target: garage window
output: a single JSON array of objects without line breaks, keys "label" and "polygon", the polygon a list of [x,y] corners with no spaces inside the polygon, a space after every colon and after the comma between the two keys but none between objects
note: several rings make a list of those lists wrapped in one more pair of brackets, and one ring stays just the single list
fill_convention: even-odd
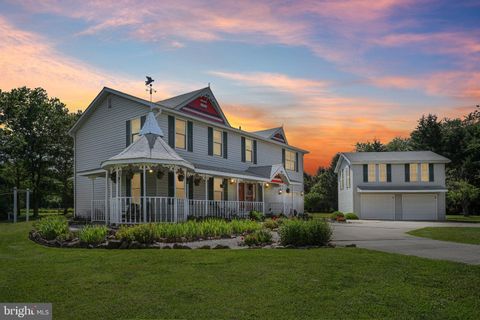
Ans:
[{"label": "garage window", "polygon": [[374,164],[368,164],[368,182],[375,182],[376,180],[376,171],[375,173],[376,165]]},{"label": "garage window", "polygon": [[410,171],[409,173],[410,179],[411,182],[415,182],[418,181],[418,164],[416,163],[410,163],[409,167]]},{"label": "garage window", "polygon": [[434,180],[434,172],[433,164],[431,163],[422,163],[421,166],[421,181],[424,182],[433,182]]},{"label": "garage window", "polygon": [[346,172],[346,187],[348,190],[351,186],[350,175],[350,167],[348,166],[345,168]]}]

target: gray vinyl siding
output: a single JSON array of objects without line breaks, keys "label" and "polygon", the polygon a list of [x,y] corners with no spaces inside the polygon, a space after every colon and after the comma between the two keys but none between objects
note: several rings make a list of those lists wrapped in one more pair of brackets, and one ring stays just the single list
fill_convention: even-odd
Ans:
[{"label": "gray vinyl siding", "polygon": [[[126,121],[137,118],[147,114],[150,109],[146,106],[113,94],[111,94],[98,104],[75,132],[75,209],[76,215],[88,217],[92,198],[92,184],[89,178],[81,176],[81,172],[100,169],[102,162],[119,153],[126,147]],[[176,148],[177,153],[185,159],[194,163],[222,168],[238,170],[245,170],[251,166],[256,166],[251,162],[241,162],[241,134],[219,127],[217,129],[228,132],[228,153],[227,158],[208,155],[208,138],[207,129],[210,125],[198,120],[194,120],[174,115],[180,119],[193,121],[193,152]],[[257,166],[273,165],[282,163],[282,148],[293,150],[286,145],[284,146],[257,139]],[[166,173],[160,181],[154,176],[147,176],[147,196],[168,196],[168,177]],[[303,153],[298,151],[298,172],[287,170],[291,180],[303,182]],[[159,124],[164,133],[164,140],[168,143],[168,110],[162,110],[161,114],[157,117]],[[101,177],[95,180],[95,199],[101,200],[105,198],[105,179]],[[203,179],[199,186],[194,186],[194,199],[205,199],[205,187]],[[236,185],[229,185],[228,199],[236,200]],[[122,196],[126,195],[126,180],[122,178]],[[110,96],[112,108],[108,108],[107,101]],[[303,208],[303,196],[301,200]],[[303,190],[303,185],[299,188]]]},{"label": "gray vinyl siding", "polygon": [[[222,168],[238,170],[245,170],[252,166],[262,166],[282,163],[282,146],[275,144],[266,142],[262,140],[257,140],[257,164],[250,162],[241,162],[241,139],[242,135],[234,132],[227,131],[228,141],[228,151],[227,158],[216,156],[212,156],[208,155],[208,127],[211,126],[201,122],[193,120],[193,153],[183,149],[175,148],[176,152],[184,159],[195,163]],[[289,177],[293,180],[303,182],[303,154],[299,152],[299,172],[287,170]],[[157,119],[165,135],[164,139],[168,142],[168,111],[164,111]],[[213,127],[221,131],[225,131],[222,127]],[[285,145],[284,149],[295,151]],[[186,120],[188,119],[177,116],[175,118]]]},{"label": "gray vinyl siding", "polygon": [[[352,182],[353,173],[350,167],[346,161],[342,160],[342,164],[341,164],[339,173],[337,177],[338,181],[338,210],[342,212],[347,213],[354,212],[353,203],[353,182],[350,186],[350,188],[347,188],[347,185],[345,169],[347,168],[351,170],[351,175],[350,179]],[[341,178],[340,172],[344,172],[343,176],[344,182],[344,187],[342,191],[341,189],[340,176]]]}]

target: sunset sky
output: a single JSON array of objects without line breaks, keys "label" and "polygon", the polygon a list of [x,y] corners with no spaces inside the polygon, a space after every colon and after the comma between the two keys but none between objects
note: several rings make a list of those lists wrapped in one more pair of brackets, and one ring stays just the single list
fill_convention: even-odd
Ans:
[{"label": "sunset sky", "polygon": [[213,91],[232,125],[250,131],[284,125],[289,143],[311,151],[306,157],[306,170],[313,173],[319,165],[326,165],[337,151],[351,151],[355,142],[377,138],[385,142],[396,136],[407,136],[423,113],[434,113],[441,117],[461,116],[480,103],[480,1],[389,0],[327,1],[121,1],[0,1],[0,90],[9,90],[18,86],[41,87],[67,104],[70,110],[84,109],[104,85],[147,99],[143,82],[146,74],[154,77],[157,90],[156,100],[204,87],[210,82]]}]

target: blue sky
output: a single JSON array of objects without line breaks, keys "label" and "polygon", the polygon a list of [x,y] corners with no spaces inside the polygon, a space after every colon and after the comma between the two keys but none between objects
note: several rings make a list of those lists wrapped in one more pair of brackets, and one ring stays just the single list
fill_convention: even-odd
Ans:
[{"label": "blue sky", "polygon": [[159,99],[203,87],[209,83],[231,123],[248,130],[257,130],[284,124],[290,142],[311,151],[306,160],[308,170],[327,164],[336,152],[351,150],[355,142],[377,138],[386,142],[396,136],[406,136],[414,127],[417,119],[424,113],[435,113],[442,117],[463,116],[480,103],[480,1],[413,1],[409,0],[301,1],[202,1],[180,0],[173,2],[136,1],[0,1],[0,72],[0,89],[5,90],[20,86],[43,87],[53,96],[59,97],[71,110],[84,109],[103,86],[109,86],[144,98],[143,77],[148,74],[156,80]]}]

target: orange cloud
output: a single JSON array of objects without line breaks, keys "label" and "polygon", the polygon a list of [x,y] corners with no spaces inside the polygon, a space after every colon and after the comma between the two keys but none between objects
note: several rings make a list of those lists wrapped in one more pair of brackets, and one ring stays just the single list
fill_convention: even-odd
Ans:
[{"label": "orange cloud", "polygon": [[[84,110],[103,86],[109,86],[122,91],[142,97],[146,97],[142,80],[134,80],[128,76],[114,73],[96,68],[78,60],[63,55],[57,51],[49,40],[36,34],[18,29],[0,16],[0,68],[2,72],[0,79],[0,86],[3,91],[22,86],[35,87],[42,87],[48,91],[49,95],[58,97],[73,111],[79,109]],[[177,92],[181,87],[174,83],[157,85],[158,96],[171,96],[171,92]]]}]

